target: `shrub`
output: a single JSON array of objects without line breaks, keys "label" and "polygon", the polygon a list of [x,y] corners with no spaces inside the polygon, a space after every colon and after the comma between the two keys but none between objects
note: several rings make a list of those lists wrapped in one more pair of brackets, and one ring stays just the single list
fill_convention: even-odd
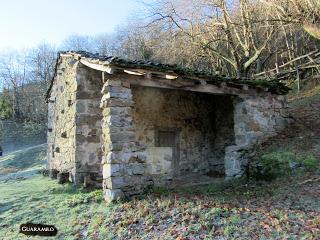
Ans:
[{"label": "shrub", "polygon": [[303,159],[302,163],[306,170],[309,171],[315,171],[317,168],[319,164],[318,160],[312,155],[308,155],[305,159]]},{"label": "shrub", "polygon": [[258,180],[272,180],[278,177],[279,176],[288,174],[291,171],[290,164],[291,163],[295,162],[296,157],[293,153],[289,152],[273,152],[275,153],[270,153],[262,155],[260,159],[257,161],[251,164],[249,171],[250,171],[250,177],[251,177]]},{"label": "shrub", "polygon": [[266,181],[275,179],[282,176],[287,176],[293,173],[297,169],[309,171],[313,171],[316,170],[319,164],[316,158],[312,155],[308,155],[306,156],[302,154],[298,154],[290,151],[280,151],[278,152],[274,152],[265,154],[260,157],[260,159],[250,164],[248,169],[249,173],[248,172],[249,177],[258,180],[266,180]]}]

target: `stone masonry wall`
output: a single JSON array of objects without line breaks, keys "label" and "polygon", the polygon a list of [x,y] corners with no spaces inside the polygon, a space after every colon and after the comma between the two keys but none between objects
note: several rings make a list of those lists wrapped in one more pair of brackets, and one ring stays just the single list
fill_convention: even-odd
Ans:
[{"label": "stone masonry wall", "polygon": [[[191,173],[203,174],[212,171],[224,174],[224,156],[226,147],[234,144],[233,119],[233,102],[230,96],[218,96],[207,94],[184,91],[154,88],[132,87],[134,106],[133,116],[136,136],[139,145],[145,149],[146,161],[146,171],[154,180],[155,184],[161,184],[160,179],[155,180],[157,178],[173,178],[173,169],[175,177],[184,176]],[[172,130],[177,132],[178,136],[178,163],[174,166],[172,156],[172,148],[156,146],[157,130]]]},{"label": "stone masonry wall", "polygon": [[135,140],[134,123],[133,125],[132,113],[133,103],[131,90],[129,85],[121,82],[121,79],[117,80],[107,80],[102,89],[103,96],[101,100],[101,105],[103,117],[102,122],[102,132],[103,142],[102,146],[103,154],[102,162],[103,166],[103,186],[105,199],[108,201],[117,199],[127,195],[132,195],[141,193],[143,187],[149,184],[148,180],[145,175],[145,157]]},{"label": "stone masonry wall", "polygon": [[102,156],[101,147],[101,115],[100,106],[102,82],[101,73],[83,66],[76,60],[72,57],[65,57],[60,59],[61,63],[58,65],[57,74],[48,103],[48,165],[48,169],[64,174],[71,181],[77,184],[89,183],[98,179],[102,179],[102,171],[101,160]]},{"label": "stone masonry wall", "polygon": [[[225,172],[227,178],[239,177],[243,174],[248,160],[248,155],[255,145],[274,135],[285,127],[288,122],[287,106],[285,97],[272,95],[257,97],[252,96],[248,97],[220,96],[176,90],[130,86],[127,81],[123,81],[126,75],[122,74],[102,77],[102,73],[84,66],[72,57],[60,58],[55,79],[49,100],[48,141],[48,169],[57,171],[78,184],[102,178],[105,200],[112,200],[141,193],[146,186],[165,184],[174,177],[186,176],[190,173],[204,174],[210,171]],[[167,142],[160,144],[160,134]],[[102,84],[102,80],[108,79]]]},{"label": "stone masonry wall", "polygon": [[102,95],[101,90],[103,85],[101,72],[95,71],[79,63],[77,71],[76,117],[76,150],[75,155],[76,167],[76,171],[74,174],[74,181],[77,183],[83,183],[88,181],[102,179],[102,170],[101,161],[102,157],[101,142],[102,137],[101,124],[101,120],[102,116],[100,108],[100,103]]},{"label": "stone masonry wall", "polygon": [[48,124],[48,156],[47,160],[48,162],[47,166],[49,170],[56,170],[63,173],[74,171],[75,167],[75,136],[76,132],[75,119],[76,111],[75,106],[77,85],[75,80],[76,78],[76,74],[77,62],[71,57],[60,59],[61,62],[58,65],[57,73],[52,90],[49,101],[48,112],[49,117]]},{"label": "stone masonry wall", "polygon": [[[102,90],[103,94],[101,105],[103,116],[102,124],[103,142],[103,185],[106,200],[114,200],[121,197],[140,193],[146,186],[159,183],[159,178],[172,178],[172,148],[155,147],[155,127],[162,128],[180,128],[180,148],[181,160],[179,166],[179,174],[181,175],[192,172],[206,173],[212,169],[223,169],[224,148],[234,143],[233,134],[232,101],[230,97],[216,96],[189,92],[133,87],[119,80],[107,80]],[[165,164],[167,169],[162,168]]]},{"label": "stone masonry wall", "polygon": [[234,103],[235,107],[234,117],[235,145],[229,146],[226,150],[225,161],[226,177],[228,178],[239,177],[243,175],[246,166],[248,162],[248,153],[252,152],[253,147],[270,137],[275,135],[287,126],[289,120],[288,107],[285,96],[280,96],[270,95],[265,97],[250,97],[243,99],[238,98]]}]

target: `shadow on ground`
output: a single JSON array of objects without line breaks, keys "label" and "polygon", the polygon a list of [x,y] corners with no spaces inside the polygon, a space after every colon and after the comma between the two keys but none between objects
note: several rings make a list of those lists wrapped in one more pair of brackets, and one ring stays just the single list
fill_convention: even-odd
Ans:
[{"label": "shadow on ground", "polygon": [[18,179],[16,180],[27,178],[31,176],[34,176],[37,172],[45,167],[46,159],[46,144],[42,144],[35,146],[26,148],[16,151],[11,152],[0,158],[0,181],[5,181],[11,179]]}]

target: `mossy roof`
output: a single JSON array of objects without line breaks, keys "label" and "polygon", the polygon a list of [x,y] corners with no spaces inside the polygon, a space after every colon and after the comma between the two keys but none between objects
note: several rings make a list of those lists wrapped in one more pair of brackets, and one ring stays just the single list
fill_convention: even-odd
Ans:
[{"label": "mossy roof", "polygon": [[[277,80],[256,79],[234,78],[218,75],[203,71],[199,71],[195,69],[188,68],[175,65],[164,64],[157,62],[152,61],[136,60],[130,60],[118,57],[112,56],[104,56],[97,54],[90,53],[85,51],[62,51],[58,53],[58,59],[64,54],[78,55],[80,58],[84,58],[88,60],[97,61],[101,64],[123,68],[137,69],[141,69],[166,73],[175,74],[181,77],[190,78],[200,78],[205,80],[211,84],[215,84],[219,85],[224,82],[228,84],[243,85],[247,85],[253,88],[265,89],[263,90],[275,94],[284,95],[288,93],[290,89],[284,83]],[[50,91],[48,88],[48,95]]]}]

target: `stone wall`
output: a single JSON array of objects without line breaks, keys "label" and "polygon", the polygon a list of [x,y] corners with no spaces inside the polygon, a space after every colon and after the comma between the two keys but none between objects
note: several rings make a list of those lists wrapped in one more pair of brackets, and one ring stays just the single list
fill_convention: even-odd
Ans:
[{"label": "stone wall", "polygon": [[48,169],[58,171],[62,173],[67,173],[75,170],[75,143],[76,127],[75,123],[76,111],[75,105],[77,88],[76,75],[77,62],[71,57],[60,59],[50,97],[48,100],[48,149],[47,153]]},{"label": "stone wall", "polygon": [[179,129],[179,151],[180,155],[177,176],[185,175],[192,172],[205,173],[211,170],[224,171],[224,147],[234,144],[233,127],[233,109],[232,98],[228,96],[216,96],[189,92],[136,87],[131,86],[119,80],[107,80],[102,90],[103,94],[101,105],[103,116],[102,124],[103,140],[103,172],[105,199],[112,200],[128,195],[139,194],[147,185],[160,185],[173,178],[173,149],[169,147],[157,147],[155,141],[157,129]]},{"label": "stone wall", "polygon": [[102,171],[101,160],[102,156],[101,149],[101,115],[100,106],[102,82],[101,73],[83,66],[71,57],[63,57],[58,65],[57,73],[48,103],[48,164],[47,168],[57,173],[64,174],[65,178],[77,184],[89,183],[92,180],[102,179]]},{"label": "stone wall", "polygon": [[103,166],[103,186],[105,199],[108,201],[117,199],[127,195],[140,194],[144,187],[150,183],[145,175],[145,157],[138,144],[135,140],[135,132],[132,114],[133,103],[131,90],[128,84],[122,83],[121,79],[117,80],[107,80],[102,89],[103,96],[101,100],[101,105],[103,117],[102,122],[102,132],[103,142],[102,146],[103,154],[102,162]]},{"label": "stone wall", "polygon": [[[155,184],[161,184],[159,177],[169,178],[183,176],[192,173],[204,174],[210,171],[224,174],[224,161],[225,147],[229,146],[234,144],[233,119],[233,104],[232,97],[228,96],[217,96],[208,94],[184,91],[154,88],[132,87],[134,106],[133,116],[137,143],[145,149],[146,161],[146,173],[151,175],[153,179],[158,178]],[[173,159],[174,155],[171,147],[156,146],[157,131],[168,131],[172,131],[176,134],[178,139],[176,144],[178,149],[177,159]],[[177,161],[176,165],[173,161]]]},{"label": "stone wall", "polygon": [[101,90],[103,85],[101,72],[96,71],[81,64],[78,65],[77,74],[76,113],[76,150],[75,154],[76,170],[74,177],[74,181],[77,183],[81,183],[89,181],[95,181],[101,178],[102,180],[102,170],[101,161],[102,157],[101,142],[102,137],[101,122],[102,117],[100,107],[100,102],[102,97]]},{"label": "stone wall", "polygon": [[246,97],[241,96],[215,95],[188,91],[132,86],[128,82],[124,73],[110,75],[91,69],[72,57],[60,58],[55,79],[48,103],[49,112],[48,129],[48,169],[56,171],[77,184],[88,183],[103,178],[103,187],[106,200],[112,200],[141,193],[148,185],[164,185],[174,178],[194,173],[203,174],[210,172],[219,175],[224,172],[227,178],[239,177],[243,174],[251,152],[256,145],[283,129],[288,124],[288,116],[286,100],[283,96],[267,95],[256,97],[252,96]]},{"label": "stone wall", "polygon": [[235,107],[234,116],[235,145],[229,146],[226,150],[225,161],[226,177],[229,178],[239,177],[243,175],[244,171],[254,147],[268,138],[275,135],[282,130],[288,125],[289,121],[288,105],[285,96],[270,95],[265,97],[248,97],[244,99],[238,98],[234,103]]}]

